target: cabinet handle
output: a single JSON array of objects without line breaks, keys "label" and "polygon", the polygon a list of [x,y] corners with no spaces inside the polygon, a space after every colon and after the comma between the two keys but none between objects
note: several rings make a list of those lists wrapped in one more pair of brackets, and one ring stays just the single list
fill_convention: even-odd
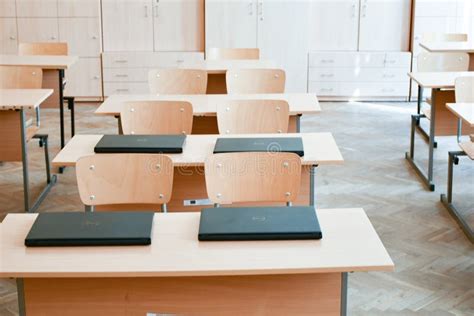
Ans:
[{"label": "cabinet handle", "polygon": [[366,17],[367,5],[368,4],[364,4],[362,7],[362,17]]},{"label": "cabinet handle", "polygon": [[56,39],[56,36],[51,36],[51,39],[54,40]]},{"label": "cabinet handle", "polygon": [[145,18],[148,18],[148,5],[146,5],[144,6],[145,10]]},{"label": "cabinet handle", "polygon": [[334,74],[321,74],[320,77],[323,78],[333,78],[334,76]]},{"label": "cabinet handle", "polygon": [[334,60],[330,59],[323,59],[322,58],[321,63],[327,64],[330,63],[334,63]]},{"label": "cabinet handle", "polygon": [[352,16],[353,18],[356,17],[356,7],[357,9],[356,4],[353,4],[352,7]]},{"label": "cabinet handle", "polygon": [[178,63],[182,63],[185,61],[183,59],[179,59],[175,61]]},{"label": "cabinet handle", "polygon": [[117,92],[127,92],[130,90],[128,89],[125,88],[121,89],[116,89]]},{"label": "cabinet handle", "polygon": [[335,89],[331,88],[321,88],[320,91],[323,92],[331,92]]},{"label": "cabinet handle", "polygon": [[249,15],[253,15],[253,2],[250,2],[248,5],[248,13]]},{"label": "cabinet handle", "polygon": [[97,35],[93,35],[92,38],[93,39],[98,39],[98,36]]},{"label": "cabinet handle", "polygon": [[396,91],[392,88],[385,88],[380,91],[384,92],[392,92]]},{"label": "cabinet handle", "polygon": [[393,74],[385,74],[384,73],[383,78],[395,78],[395,75]]},{"label": "cabinet handle", "polygon": [[115,60],[116,63],[126,63],[129,61],[125,60]]},{"label": "cabinet handle", "polygon": [[122,78],[126,78],[129,76],[125,74],[118,74],[116,75],[115,76],[115,77]]},{"label": "cabinet handle", "polygon": [[385,60],[385,63],[388,64],[395,64],[396,62],[396,60]]},{"label": "cabinet handle", "polygon": [[16,38],[17,37],[13,36],[8,37],[11,39],[9,40],[16,40]]},{"label": "cabinet handle", "polygon": [[258,15],[260,16],[260,20],[263,21],[264,17],[263,19],[263,3],[261,0],[258,4]]},{"label": "cabinet handle", "polygon": [[94,79],[98,80],[99,78],[100,80],[100,76],[94,76]]}]

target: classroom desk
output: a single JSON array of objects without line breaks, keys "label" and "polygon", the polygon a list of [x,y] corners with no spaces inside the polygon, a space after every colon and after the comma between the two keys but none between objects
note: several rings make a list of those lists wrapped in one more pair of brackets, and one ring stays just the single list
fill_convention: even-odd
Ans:
[{"label": "classroom desk", "polygon": [[[453,183],[453,167],[459,163],[459,156],[468,156],[471,160],[474,160],[474,140],[459,143],[461,151],[449,151],[447,190],[447,194],[441,194],[441,201],[451,215],[458,223],[470,241],[474,244],[474,229],[470,226],[468,222],[454,204],[452,199]],[[474,103],[452,103],[447,104],[447,108],[463,122],[472,128],[474,128]],[[467,183],[467,185],[472,185],[472,183]],[[462,125],[459,123],[458,127]]]},{"label": "classroom desk", "polygon": [[[315,204],[315,174],[317,165],[332,165],[343,164],[343,158],[331,133],[305,133],[301,134],[270,134],[220,135],[188,135],[186,141],[184,149],[182,154],[169,154],[175,166],[172,198],[167,205],[169,211],[199,211],[205,205],[212,205],[207,196],[204,173],[204,163],[207,157],[212,155],[216,139],[223,137],[302,137],[305,153],[302,159],[303,169],[302,167],[301,187],[296,204],[301,205]],[[53,166],[75,166],[77,160],[81,157],[94,154],[94,147],[103,135],[76,135],[53,160]],[[129,205],[121,206],[107,207],[107,209],[131,209]],[[140,209],[150,209],[149,205],[140,207]],[[160,206],[153,206],[153,209],[160,209]],[[235,204],[235,206],[248,205],[246,204]],[[205,203],[200,205],[197,203]]]},{"label": "classroom desk", "polygon": [[138,315],[338,315],[347,315],[347,302],[348,272],[383,271],[393,271],[394,264],[364,211],[360,209],[318,209],[317,213],[323,234],[323,240],[219,242],[199,242],[197,238],[200,213],[155,213],[151,246],[113,247],[71,247],[25,248],[24,240],[37,215],[33,214],[9,214],[0,225],[0,248],[3,252],[0,262],[0,277],[17,278],[20,315],[53,315],[83,316],[113,315],[117,316]]},{"label": "classroom desk", "polygon": [[[433,182],[433,163],[434,141],[435,135],[447,136],[457,134],[457,117],[447,109],[446,104],[454,101],[454,91],[456,78],[463,76],[474,76],[474,72],[416,72],[407,74],[422,88],[428,88],[432,89],[432,101],[431,108],[423,114],[412,115],[412,123],[410,139],[410,151],[406,154],[406,158],[421,177],[430,190],[434,192],[435,186]],[[420,119],[428,117],[430,121],[430,127],[428,143],[429,145],[428,173],[426,174],[418,164],[414,161],[415,134],[415,130],[419,124]],[[462,134],[470,134],[474,133],[474,128],[466,126],[462,129]]]},{"label": "classroom desk", "polygon": [[[50,89],[0,89],[0,117],[2,117],[2,124],[0,124],[0,133],[3,139],[7,140],[7,144],[1,145],[2,157],[8,161],[22,161],[23,175],[24,207],[26,212],[33,212],[37,209],[48,193],[56,181],[56,175],[50,175],[48,151],[46,147],[46,159],[48,163],[46,164],[47,184],[31,207],[30,208],[29,185],[29,176],[28,161],[27,140],[36,134],[37,129],[27,129],[25,115],[25,110],[31,109],[35,111],[54,91]],[[17,144],[21,144],[19,148]],[[47,143],[42,145],[47,146]]]},{"label": "classroom desk", "polygon": [[230,69],[252,69],[273,68],[277,68],[275,62],[271,60],[264,60],[261,59],[257,60],[209,60],[186,62],[180,64],[179,68],[201,69],[207,71],[208,75],[207,94],[227,94],[226,79],[226,72]]},{"label": "classroom desk", "polygon": [[121,130],[120,125],[120,113],[125,102],[134,101],[157,101],[162,100],[183,101],[187,101],[191,103],[193,107],[194,117],[192,134],[214,134],[218,133],[216,114],[218,105],[229,100],[240,100],[244,99],[255,100],[265,99],[280,100],[285,100],[289,103],[290,113],[289,132],[300,132],[300,115],[320,113],[321,109],[316,94],[300,93],[302,94],[244,94],[232,95],[226,94],[184,95],[113,95],[108,97],[99,107],[94,114],[103,115],[112,115],[118,118],[119,122],[119,131]]},{"label": "classroom desk", "polygon": [[470,57],[470,61],[469,70],[474,72],[474,42],[438,42],[424,43],[420,43],[420,46],[430,52],[439,53],[468,53]]},{"label": "classroom desk", "polygon": [[[64,127],[64,87],[63,83],[65,74],[65,70],[71,67],[76,62],[78,58],[75,56],[23,55],[0,55],[0,65],[21,66],[26,66],[39,67],[43,69],[43,88],[51,88],[58,92],[53,94],[46,102],[46,106],[50,101],[50,105],[59,106],[60,114],[60,130],[61,148],[63,148],[65,144]],[[72,122],[73,124],[74,116],[73,109],[71,109]],[[55,79],[54,80],[56,70],[59,79]],[[53,100],[59,98],[59,103]],[[57,86],[58,82],[57,80],[59,80],[59,86]]]}]

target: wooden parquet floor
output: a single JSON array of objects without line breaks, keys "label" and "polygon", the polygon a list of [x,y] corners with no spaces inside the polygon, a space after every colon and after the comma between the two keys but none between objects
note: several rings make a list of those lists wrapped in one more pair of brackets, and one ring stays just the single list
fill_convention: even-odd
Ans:
[{"label": "wooden parquet floor", "polygon": [[[317,205],[324,208],[351,207],[361,207],[365,209],[396,265],[395,273],[352,273],[349,279],[349,315],[474,315],[474,247],[466,238],[439,201],[439,195],[446,191],[447,163],[447,150],[458,150],[454,137],[438,138],[439,146],[435,156],[436,192],[427,191],[404,158],[404,153],[408,150],[410,113],[414,112],[415,105],[408,103],[322,103],[323,111],[320,115],[303,117],[301,131],[329,131],[333,133],[346,161],[343,166],[328,166],[317,169]],[[21,163],[6,163],[0,166],[0,221],[8,212],[23,212]],[[74,169],[69,167],[64,174],[58,175],[58,182],[41,206],[39,211],[78,211],[83,209],[78,197]],[[474,226],[474,162],[462,157],[460,164],[455,167],[455,199],[460,208],[464,209]],[[116,133],[116,122],[114,118],[93,116],[94,105],[77,105],[77,133]],[[16,288],[13,280],[0,280],[0,316],[17,315]],[[31,187],[35,195],[44,181],[42,149],[38,147],[36,142],[30,142],[30,148]],[[42,132],[49,133],[54,151],[58,149],[58,115],[56,110],[42,110]],[[427,147],[423,141],[417,138],[419,162],[426,162]]]}]

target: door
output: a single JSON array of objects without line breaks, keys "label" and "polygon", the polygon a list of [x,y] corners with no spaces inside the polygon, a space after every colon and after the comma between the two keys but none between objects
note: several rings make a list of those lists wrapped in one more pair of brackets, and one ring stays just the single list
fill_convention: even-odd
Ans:
[{"label": "door", "polygon": [[204,51],[204,0],[154,0],[154,47],[155,51]]},{"label": "door", "polygon": [[100,46],[100,23],[99,18],[59,18],[59,38],[61,42],[68,42],[69,54],[84,57],[99,57],[101,49]]},{"label": "door", "polygon": [[359,0],[313,0],[311,4],[310,23],[310,50],[325,51],[357,51],[358,47],[359,9]]},{"label": "door", "polygon": [[50,18],[17,18],[18,28],[18,38],[19,42],[58,42],[58,20]]},{"label": "door", "polygon": [[205,7],[206,17],[205,22],[206,48],[216,47],[223,48],[253,48],[257,47],[257,0],[205,0]]},{"label": "door", "polygon": [[16,54],[18,49],[17,50],[18,44],[17,37],[17,24],[15,18],[0,18],[0,54]]},{"label": "door", "polygon": [[153,27],[152,4],[152,0],[102,0],[103,36],[104,51],[153,51]]},{"label": "door", "polygon": [[278,66],[285,70],[286,74],[286,92],[307,92],[307,76],[309,45],[309,21],[310,1],[306,0],[302,1],[286,1],[260,0],[258,3],[258,44],[262,59],[274,60]]},{"label": "door", "polygon": [[410,30],[411,0],[361,0],[360,17],[360,25],[359,50],[364,51],[408,51],[409,47]]}]

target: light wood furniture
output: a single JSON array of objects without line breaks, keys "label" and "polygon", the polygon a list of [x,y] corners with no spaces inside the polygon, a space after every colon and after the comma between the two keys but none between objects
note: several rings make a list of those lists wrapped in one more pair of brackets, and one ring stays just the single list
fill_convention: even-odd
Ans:
[{"label": "light wood furniture", "polygon": [[[434,139],[436,134],[445,136],[452,135],[457,135],[457,118],[446,108],[446,104],[454,102],[454,96],[455,80],[460,77],[470,77],[474,76],[474,72],[418,72],[416,73],[409,73],[409,76],[422,88],[432,89],[432,102],[431,109],[428,114],[430,122],[429,138],[428,142],[429,146],[428,161],[428,173],[426,174],[418,164],[414,161],[415,143],[415,131],[420,119],[427,114],[420,114],[412,115],[411,122],[410,151],[406,153],[406,157],[432,192],[435,187],[433,180],[433,156],[435,145]],[[474,129],[466,126],[462,130],[462,134],[472,134]]]},{"label": "light wood furniture", "polygon": [[196,69],[155,69],[149,71],[148,79],[149,83],[150,91],[153,94],[205,94],[207,87],[207,71]]},{"label": "light wood furniture", "polygon": [[191,134],[193,125],[193,109],[191,103],[184,101],[132,101],[125,104],[120,115],[121,126],[123,134]]},{"label": "light wood furniture", "polygon": [[221,103],[217,108],[217,121],[220,134],[243,134],[248,133],[252,134],[261,133],[287,133],[289,122],[289,106],[287,101],[283,100],[234,100]]},{"label": "light wood furniture", "polygon": [[227,90],[229,94],[252,94],[275,93],[285,93],[285,86],[286,78],[285,71],[280,69],[233,69],[226,72],[226,78]]},{"label": "light wood furniture", "polygon": [[[55,90],[54,98],[59,100],[60,119],[60,143],[62,149],[65,143],[64,128],[64,78],[65,70],[72,66],[77,61],[77,57],[73,56],[29,55],[24,56],[16,55],[0,55],[0,65],[21,66],[25,66],[38,67],[43,69],[43,89],[50,88]],[[53,73],[46,71],[51,70],[57,71],[57,78],[55,79]]]},{"label": "light wood furniture", "polygon": [[469,55],[465,53],[435,53],[423,52],[418,55],[417,62],[417,72],[441,72],[443,71],[454,72],[468,71],[469,67]]},{"label": "light wood furniture", "polygon": [[[217,137],[302,137],[305,154],[301,159],[302,166],[301,175],[301,189],[295,204],[306,205],[315,203],[315,191],[314,180],[317,165],[336,164],[343,164],[343,158],[331,133],[306,133],[302,134],[262,134],[212,135],[188,135],[182,154],[173,154],[167,155],[172,159],[175,170],[173,183],[172,198],[168,206],[169,210],[178,211],[182,210],[189,211],[199,211],[205,205],[213,205],[207,198],[203,167],[208,156],[212,155]],[[103,135],[76,135],[53,160],[53,166],[74,166],[80,157],[93,155],[95,146]],[[129,208],[138,209],[134,206],[127,206]],[[121,209],[127,209],[126,205]]]},{"label": "light wood furniture", "polygon": [[[0,161],[22,161],[24,205],[25,212],[34,212],[38,207],[56,181],[56,176],[50,174],[50,166],[48,146],[48,135],[42,134],[37,134],[38,128],[37,126],[26,127],[25,111],[29,109],[35,110],[45,100],[54,92],[52,90],[36,89],[0,89],[0,132],[2,136],[0,140]],[[40,140],[40,145],[44,146],[46,170],[46,185],[34,202],[30,204],[29,179],[28,156],[27,144],[32,138],[36,138]],[[27,77],[31,75],[31,68],[24,67],[22,76],[17,77],[20,83],[32,83]],[[41,70],[35,70],[34,81],[41,76]],[[3,70],[8,66],[0,66],[0,77],[3,82]],[[37,81],[37,85],[41,86],[41,81]],[[28,76],[24,77],[25,71]]]},{"label": "light wood furniture", "polygon": [[172,214],[155,213],[151,245],[142,247],[98,247],[26,249],[24,245],[24,239],[37,215],[9,214],[0,225],[0,246],[4,251],[0,265],[0,277],[16,278],[19,286],[20,310],[23,315],[62,314],[66,305],[70,316],[111,314],[119,316],[157,314],[244,315],[264,314],[273,315],[300,314],[323,315],[346,315],[348,271],[393,271],[394,264],[363,209],[316,209],[323,234],[323,240],[226,242],[199,242],[197,238],[200,213]]},{"label": "light wood furniture", "polygon": [[473,102],[467,103],[448,103],[446,106],[448,110],[449,110],[455,115],[459,118],[463,120],[464,123],[471,127],[474,127],[474,100]]},{"label": "light wood furniture", "polygon": [[79,158],[76,164],[76,171],[79,193],[81,200],[86,205],[86,211],[90,211],[94,210],[95,206],[102,205],[139,204],[162,205],[163,211],[166,211],[166,204],[171,198],[173,183],[173,164],[171,159],[165,155],[147,154],[108,154],[104,155],[92,155]]},{"label": "light wood furniture", "polygon": [[278,202],[290,204],[297,199],[301,181],[301,159],[298,155],[290,153],[264,153],[249,152],[245,153],[239,153],[217,154],[209,156],[206,160],[205,165],[205,174],[206,186],[209,198],[214,204],[229,204],[243,202]]},{"label": "light wood furniture", "polygon": [[216,117],[217,109],[219,105],[234,100],[283,100],[289,103],[290,120],[288,130],[289,132],[299,132],[299,123],[301,115],[310,114],[315,114],[321,111],[316,95],[312,94],[260,94],[230,95],[226,94],[220,95],[158,95],[145,94],[141,95],[113,95],[108,98],[99,107],[95,113],[101,115],[119,116],[126,102],[159,101],[185,101],[191,103],[193,107],[194,117],[192,134],[214,134],[218,133],[218,129]]},{"label": "light wood furniture", "polygon": [[252,59],[260,59],[260,52],[258,48],[221,48],[211,47],[206,50],[206,60],[231,60]]},{"label": "light wood furniture", "polygon": [[474,102],[474,77],[458,77],[455,81],[455,94],[456,102],[462,103],[473,102]]},{"label": "light wood furniture", "polygon": [[[474,71],[474,41],[467,42],[466,40],[462,42],[432,42],[420,43],[421,47],[425,49],[430,52],[437,53],[464,53],[469,55],[470,62],[469,67],[469,71]],[[474,34],[471,36],[474,37]]]},{"label": "light wood furniture", "polygon": [[41,68],[37,67],[30,67],[8,66],[4,66],[0,65],[0,89],[41,89],[43,77],[43,73]]}]

